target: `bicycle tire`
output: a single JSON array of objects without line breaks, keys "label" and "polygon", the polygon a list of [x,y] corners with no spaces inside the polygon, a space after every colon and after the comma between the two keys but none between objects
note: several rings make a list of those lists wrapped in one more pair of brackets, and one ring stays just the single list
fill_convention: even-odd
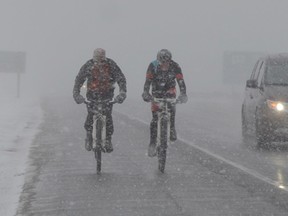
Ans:
[{"label": "bicycle tire", "polygon": [[160,172],[164,173],[166,162],[167,144],[168,136],[167,138],[168,132],[167,134],[168,126],[168,121],[166,117],[162,118],[160,124],[161,124],[160,131],[161,129],[160,138],[160,143],[161,141],[158,151],[158,168]]},{"label": "bicycle tire", "polygon": [[101,163],[102,163],[101,159],[102,155],[101,156],[102,152],[101,154],[101,149],[97,148],[95,148],[94,153],[95,153],[96,165],[96,169],[97,173],[100,173],[101,171]]},{"label": "bicycle tire", "polygon": [[96,123],[96,147],[94,151],[95,153],[96,165],[96,169],[97,173],[99,173],[101,172],[102,160],[102,139],[101,134],[102,136],[103,123],[102,121],[98,119]]}]

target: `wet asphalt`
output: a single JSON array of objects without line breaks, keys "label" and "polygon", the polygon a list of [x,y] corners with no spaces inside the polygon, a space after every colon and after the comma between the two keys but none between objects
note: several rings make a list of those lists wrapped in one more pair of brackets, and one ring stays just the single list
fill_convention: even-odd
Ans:
[{"label": "wet asphalt", "polygon": [[[47,98],[43,103],[44,121],[30,151],[29,168],[26,174],[25,183],[21,196],[17,215],[34,216],[48,216],[52,215],[67,216],[114,216],[118,215],[129,216],[158,216],[222,215],[288,215],[288,210],[267,197],[267,191],[253,190],[249,186],[249,178],[241,178],[241,173],[236,173],[238,181],[245,180],[245,184],[238,184],[233,177],[225,175],[226,170],[220,167],[218,171],[210,165],[206,166],[203,160],[208,160],[193,148],[181,141],[177,141],[169,146],[168,150],[166,170],[164,174],[158,172],[156,158],[149,158],[146,153],[149,140],[149,127],[115,111],[113,115],[115,131],[113,136],[114,152],[102,155],[103,165],[101,174],[96,174],[96,166],[93,154],[84,149],[85,132],[83,128],[86,112],[84,106],[78,106],[69,98]],[[217,168],[218,162],[213,163]]]}]

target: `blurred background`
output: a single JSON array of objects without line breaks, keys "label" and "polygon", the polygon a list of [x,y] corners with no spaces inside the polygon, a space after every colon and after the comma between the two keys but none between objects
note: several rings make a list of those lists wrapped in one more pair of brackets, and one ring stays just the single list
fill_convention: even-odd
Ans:
[{"label": "blurred background", "polygon": [[[166,48],[171,51],[174,59],[182,68],[188,92],[215,91],[228,87],[244,89],[246,76],[251,73],[254,62],[246,65],[249,71],[239,78],[224,78],[225,53],[267,53],[286,52],[288,48],[287,10],[288,6],[288,0],[216,0],[147,0],[143,1],[133,0],[37,0],[0,0],[0,51],[26,52],[26,64],[25,73],[21,74],[21,94],[26,96],[59,95],[72,97],[72,91],[75,77],[83,64],[92,57],[93,50],[98,47],[106,49],[107,56],[115,60],[126,76],[128,84],[128,97],[135,98],[140,98],[142,91],[147,67],[150,62],[156,58],[156,54],[159,49]],[[0,73],[0,96],[16,97],[17,75],[10,73]],[[231,74],[240,72],[231,70]]]}]

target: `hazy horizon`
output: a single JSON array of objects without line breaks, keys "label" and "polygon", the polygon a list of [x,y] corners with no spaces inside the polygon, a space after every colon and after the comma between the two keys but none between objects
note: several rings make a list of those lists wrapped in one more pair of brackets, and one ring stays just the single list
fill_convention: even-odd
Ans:
[{"label": "hazy horizon", "polygon": [[[0,15],[1,36],[0,45],[0,50],[9,51],[24,51],[27,55],[27,67],[21,83],[22,89],[44,94],[58,94],[71,95],[75,77],[83,64],[92,57],[93,50],[98,47],[106,48],[107,56],[115,60],[127,77],[128,87],[128,95],[137,97],[141,95],[145,78],[145,73],[149,63],[155,58],[158,50],[164,48],[171,50],[174,60],[179,63],[182,68],[188,91],[212,90],[222,84],[222,59],[224,51],[246,51],[272,53],[281,52],[287,52],[288,48],[286,41],[288,37],[288,31],[286,26],[288,2],[283,0],[272,1],[268,0],[239,1],[223,0],[214,1],[186,0],[175,1],[169,0],[147,1],[123,0],[119,1],[107,0],[85,0],[81,1],[73,0],[51,0],[47,1],[27,0],[1,0]],[[0,73],[2,88],[15,77]]]}]

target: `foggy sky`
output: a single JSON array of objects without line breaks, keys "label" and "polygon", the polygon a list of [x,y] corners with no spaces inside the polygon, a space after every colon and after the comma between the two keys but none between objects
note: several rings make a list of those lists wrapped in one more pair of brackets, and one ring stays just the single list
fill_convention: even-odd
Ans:
[{"label": "foggy sky", "polygon": [[[182,68],[188,91],[200,91],[204,89],[212,90],[222,82],[222,56],[224,51],[253,51],[270,53],[281,52],[287,52],[288,48],[287,10],[288,6],[288,1],[284,0],[177,0],[147,0],[143,1],[131,0],[0,0],[0,22],[1,30],[0,50],[11,51],[23,51],[27,53],[27,64],[26,73],[23,77],[22,88],[28,88],[33,91],[48,94],[64,94],[71,95],[75,77],[83,64],[92,57],[93,50],[98,47],[106,49],[107,56],[115,60],[118,64],[127,78],[128,86],[128,96],[140,97],[143,88],[145,73],[149,63],[155,59],[158,50],[164,48],[171,50],[174,60],[179,63]],[[0,80],[6,79],[6,75],[0,74]]]}]

